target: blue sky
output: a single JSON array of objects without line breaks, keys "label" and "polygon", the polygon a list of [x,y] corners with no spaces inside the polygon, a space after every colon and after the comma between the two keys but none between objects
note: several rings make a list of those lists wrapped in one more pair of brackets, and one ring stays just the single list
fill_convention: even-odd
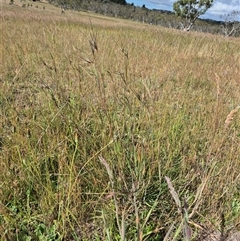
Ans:
[{"label": "blue sky", "polygon": [[[240,0],[215,0],[214,3],[213,7],[209,9],[208,10],[205,15],[199,16],[202,18],[207,18],[217,20],[223,20],[219,18],[221,14],[222,15],[230,13],[235,10],[236,11],[240,11]],[[126,0],[128,4],[129,3],[134,3],[135,6],[142,6],[144,3],[147,8],[152,9],[154,8],[157,9],[169,10],[172,11],[172,7],[173,3],[177,0]]]}]

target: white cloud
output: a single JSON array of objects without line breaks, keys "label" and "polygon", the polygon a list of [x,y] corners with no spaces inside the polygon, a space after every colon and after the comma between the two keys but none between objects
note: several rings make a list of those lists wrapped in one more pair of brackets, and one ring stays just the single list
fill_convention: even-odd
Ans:
[{"label": "white cloud", "polygon": [[228,4],[226,3],[222,3],[224,2],[217,1],[208,11],[208,13],[216,15],[226,14],[230,13],[235,10],[235,11],[238,10],[239,6],[235,3],[233,2],[237,2],[236,1],[232,1],[233,3],[229,2]]},{"label": "white cloud", "polygon": [[161,9],[162,8],[167,10],[171,10],[172,8],[172,6],[175,1],[176,0],[163,1],[165,0],[149,0],[147,1],[153,4],[156,4],[157,7]]},{"label": "white cloud", "polygon": [[203,17],[204,18],[210,18],[218,20],[222,20],[221,17],[230,13],[234,11],[240,11],[240,0],[231,0],[226,3],[226,1],[224,0],[217,0],[219,1],[215,1],[214,5],[209,9]]}]

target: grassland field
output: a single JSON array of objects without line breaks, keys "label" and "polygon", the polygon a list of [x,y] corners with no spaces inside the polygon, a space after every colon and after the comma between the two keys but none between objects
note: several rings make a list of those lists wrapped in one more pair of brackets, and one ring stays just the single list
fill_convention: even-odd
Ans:
[{"label": "grassland field", "polygon": [[139,240],[201,240],[201,233],[219,229],[221,233],[240,230],[240,38],[230,38],[194,32],[184,32],[83,12],[66,11],[62,14],[61,9],[47,3],[27,1],[15,1],[11,6],[7,0],[1,0],[0,65],[0,240],[18,241],[35,240],[45,241],[60,240]]}]

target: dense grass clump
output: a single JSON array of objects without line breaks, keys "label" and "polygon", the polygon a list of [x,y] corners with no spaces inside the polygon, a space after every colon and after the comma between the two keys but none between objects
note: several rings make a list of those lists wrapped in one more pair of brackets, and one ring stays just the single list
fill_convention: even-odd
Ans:
[{"label": "dense grass clump", "polygon": [[2,55],[0,87],[0,180],[1,184],[0,221],[1,240],[164,240],[173,240],[183,236],[190,241],[185,229],[191,230],[191,237],[195,237],[203,228],[228,229],[232,226],[236,227],[240,216],[239,173],[240,159],[239,82],[240,65],[239,40],[194,33],[185,33],[118,20],[112,21],[92,15],[90,20],[84,14],[76,13],[62,15],[53,12],[33,10],[27,14],[25,9],[19,9],[15,6],[6,6],[2,12],[2,42],[0,47]]}]

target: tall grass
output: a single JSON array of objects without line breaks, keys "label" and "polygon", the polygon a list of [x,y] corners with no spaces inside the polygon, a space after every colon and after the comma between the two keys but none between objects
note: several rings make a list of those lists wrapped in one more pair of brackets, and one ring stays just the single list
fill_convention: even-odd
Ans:
[{"label": "tall grass", "polygon": [[[60,16],[57,12],[43,13],[36,10],[26,13],[24,9],[7,6],[2,13],[2,25],[0,99],[0,134],[0,177],[1,185],[0,222],[1,240],[165,240],[172,240],[185,235],[181,222],[186,222],[194,238],[202,227],[220,228],[222,214],[224,214],[226,228],[238,225],[240,214],[239,187],[240,183],[239,168],[240,153],[239,148],[239,67],[240,61],[239,40],[195,33],[186,33],[138,24],[134,27],[132,23],[119,20],[120,28],[114,22],[78,14]],[[185,216],[178,213],[179,208],[172,198],[165,176],[169,178],[179,196],[179,201],[185,208]]]}]

